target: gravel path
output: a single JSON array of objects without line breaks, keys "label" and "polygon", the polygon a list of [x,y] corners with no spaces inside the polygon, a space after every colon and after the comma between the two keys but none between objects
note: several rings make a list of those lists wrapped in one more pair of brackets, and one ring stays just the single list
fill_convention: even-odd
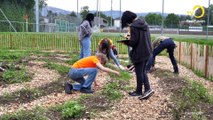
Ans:
[{"label": "gravel path", "polygon": [[[161,79],[151,74],[148,74],[149,76],[151,86],[155,91],[155,93],[150,99],[141,101],[136,97],[131,97],[126,93],[129,91],[123,91],[124,95],[124,98],[111,109],[103,112],[99,113],[99,117],[94,119],[100,120],[104,120],[108,119],[119,120],[127,119],[136,120],[155,120],[157,119],[168,120],[172,119],[171,111],[168,107],[169,104],[173,104],[170,101],[170,97],[173,93],[164,92],[164,88],[158,84],[161,84]],[[33,65],[27,69],[34,73],[33,79],[31,82],[27,82],[22,84],[14,84],[6,86],[0,86],[0,96],[7,92],[14,92],[19,90],[25,87],[35,88],[54,81],[58,80],[60,78],[60,74],[57,72],[43,67],[44,62],[29,62]],[[7,112],[14,112],[20,109],[31,109],[37,106],[47,107],[52,106],[57,104],[61,104],[69,100],[78,98],[81,94],[79,92],[75,92],[69,96],[63,92],[61,93],[53,93],[30,102],[31,103],[17,104],[13,104],[6,106],[0,106],[0,115]],[[195,75],[191,70],[181,65],[179,65],[180,72],[179,77],[186,78],[190,80],[200,81],[206,88],[208,88],[211,94],[213,93],[213,83]],[[156,68],[168,70],[172,72],[173,71],[170,59],[164,56],[158,56],[156,59]],[[107,74],[108,73],[100,72],[97,77],[97,82],[100,86],[95,88],[96,91],[100,90],[109,78]],[[130,83],[134,89],[136,84],[135,76],[134,76]]]},{"label": "gravel path", "polygon": [[[124,93],[125,97],[110,110],[100,113],[100,118],[96,118],[97,120],[101,119],[104,120],[108,119],[119,120],[154,120],[158,119],[163,120],[171,120],[172,118],[171,114],[172,115],[171,111],[167,106],[171,105],[170,97],[173,93],[164,92],[164,89],[158,85],[162,83],[161,82],[160,78],[155,78],[152,74],[148,74],[151,86],[155,91],[155,93],[150,99],[141,101],[136,97],[130,97],[125,91]],[[181,65],[179,65],[180,72],[179,77],[186,78],[190,80],[194,80],[203,83],[206,88],[212,93],[213,86],[213,82],[208,81],[196,75],[189,69]],[[156,59],[156,68],[168,70],[172,72],[173,72],[172,64],[171,63],[169,58],[164,56],[158,56]],[[135,88],[136,83],[135,82],[135,76],[134,79],[130,82],[133,87]]]}]

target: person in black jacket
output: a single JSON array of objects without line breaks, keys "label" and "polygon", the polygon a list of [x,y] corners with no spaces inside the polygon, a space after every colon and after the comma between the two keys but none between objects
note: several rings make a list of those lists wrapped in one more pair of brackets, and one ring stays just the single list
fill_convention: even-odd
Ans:
[{"label": "person in black jacket", "polygon": [[[123,43],[129,46],[133,48],[132,49],[130,53],[130,58],[133,64],[134,64],[137,82],[136,90],[132,92],[129,93],[130,96],[139,96],[139,99],[146,99],[150,97],[154,92],[151,88],[149,82],[149,80],[147,74],[145,70],[146,64],[149,58],[152,53],[152,49],[151,42],[150,34],[148,25],[145,20],[137,18],[137,15],[134,13],[130,11],[126,11],[122,14],[121,21],[121,25],[122,29],[126,27],[129,27],[130,29],[130,37],[128,42],[125,42]],[[144,94],[142,94],[142,85],[144,85]]]}]

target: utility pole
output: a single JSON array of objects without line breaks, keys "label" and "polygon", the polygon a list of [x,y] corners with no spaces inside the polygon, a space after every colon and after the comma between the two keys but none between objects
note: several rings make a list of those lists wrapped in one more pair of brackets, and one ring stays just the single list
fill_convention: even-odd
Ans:
[{"label": "utility pole", "polygon": [[162,18],[161,31],[161,35],[163,35],[163,32],[164,28],[163,30],[164,26],[164,0],[162,0]]},{"label": "utility pole", "polygon": [[207,21],[207,28],[206,35],[206,39],[208,39],[208,35],[209,29],[208,31],[209,23],[210,11],[210,0],[208,2],[208,8]]},{"label": "utility pole", "polygon": [[39,0],[37,0],[35,1],[36,13],[36,32],[39,32]]},{"label": "utility pole", "polygon": [[[121,21],[121,0],[120,1],[120,23]],[[120,27],[119,31],[121,34],[121,24]]]},{"label": "utility pole", "polygon": [[112,18],[113,20],[112,15],[112,9],[113,11],[112,6],[112,2],[114,1],[111,0],[111,25],[110,25],[112,28]]}]

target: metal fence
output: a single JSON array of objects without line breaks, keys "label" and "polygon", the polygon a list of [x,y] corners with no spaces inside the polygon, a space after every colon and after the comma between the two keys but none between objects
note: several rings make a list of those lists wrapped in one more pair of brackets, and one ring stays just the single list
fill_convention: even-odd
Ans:
[{"label": "metal fence", "polygon": [[[39,26],[39,31],[42,32],[72,32],[76,30],[76,25],[75,23],[71,23],[67,21],[63,20],[56,19],[55,22],[56,23],[40,23]],[[11,22],[12,26],[11,26],[8,22],[8,21],[4,20],[0,20],[0,24],[1,28],[0,27],[0,32],[14,32],[14,29],[13,31],[12,27],[13,26],[16,30],[18,32],[36,32],[36,23],[31,23],[15,21],[10,21]]]}]

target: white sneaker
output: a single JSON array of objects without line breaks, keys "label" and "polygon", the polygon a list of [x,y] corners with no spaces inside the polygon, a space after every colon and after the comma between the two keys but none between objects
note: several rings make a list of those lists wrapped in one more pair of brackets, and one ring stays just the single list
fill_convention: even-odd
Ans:
[{"label": "white sneaker", "polygon": [[144,99],[148,99],[150,97],[154,94],[154,90],[150,89],[151,90],[146,91],[143,95],[139,97],[140,100]]}]

